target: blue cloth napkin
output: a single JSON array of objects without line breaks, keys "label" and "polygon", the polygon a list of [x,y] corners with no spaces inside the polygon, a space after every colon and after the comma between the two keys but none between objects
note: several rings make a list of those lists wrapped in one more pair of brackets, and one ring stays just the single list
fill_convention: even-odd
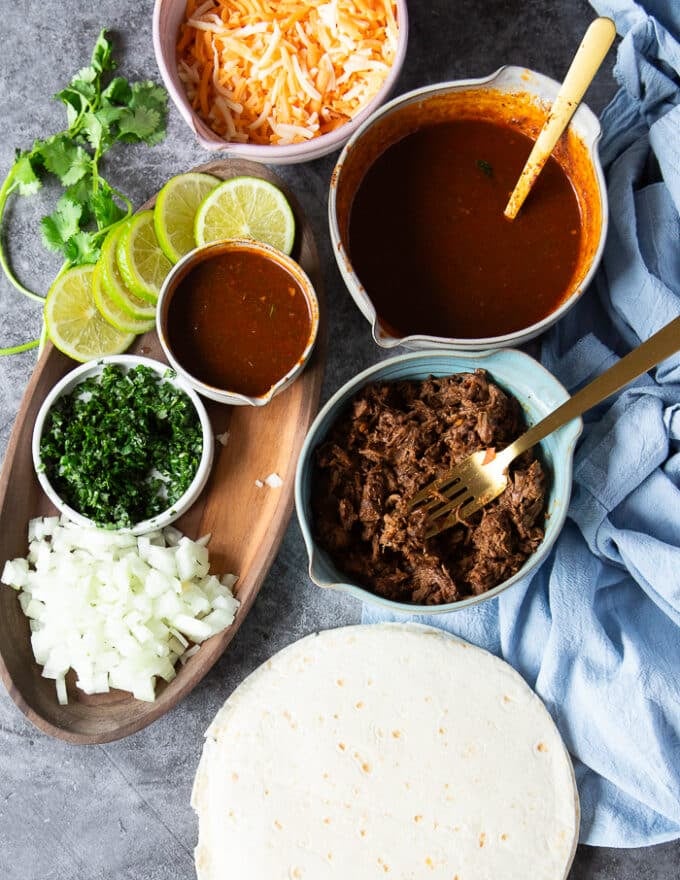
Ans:
[{"label": "blue cloth napkin", "polygon": [[[503,657],[517,669],[545,701],[574,759],[582,807],[581,843],[627,847],[663,842],[680,836],[680,356],[676,355],[586,416],[584,433],[575,458],[574,485],[568,520],[552,554],[536,575],[475,609],[417,619],[452,632]],[[621,88],[602,116],[603,137],[600,152],[608,180],[610,228],[603,260],[595,282],[578,304],[544,339],[541,360],[571,390],[588,381],[680,313],[680,1],[656,0],[643,7],[628,0],[593,1],[598,13],[613,17],[622,36],[614,73]],[[364,622],[402,618],[365,605]]]}]

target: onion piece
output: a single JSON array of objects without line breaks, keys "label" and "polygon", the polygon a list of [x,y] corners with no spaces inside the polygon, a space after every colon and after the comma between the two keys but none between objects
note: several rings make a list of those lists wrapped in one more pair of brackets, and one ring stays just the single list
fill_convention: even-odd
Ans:
[{"label": "onion piece", "polygon": [[219,578],[209,573],[208,535],[194,542],[173,527],[142,536],[78,526],[62,518],[34,518],[29,524],[29,554],[5,563],[0,580],[17,591],[20,605],[30,622],[32,653],[43,668],[42,675],[55,680],[57,699],[61,705],[67,704],[66,675],[71,668],[76,672],[76,685],[87,694],[108,692],[111,687],[130,691],[139,700],[153,701],[157,677],[169,682],[176,676],[175,664],[194,655],[202,642],[231,625],[240,604],[231,591],[238,578],[230,573]]}]

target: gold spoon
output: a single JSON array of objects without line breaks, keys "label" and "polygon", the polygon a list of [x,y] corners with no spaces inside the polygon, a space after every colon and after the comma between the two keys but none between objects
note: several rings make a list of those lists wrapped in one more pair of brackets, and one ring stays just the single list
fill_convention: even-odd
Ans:
[{"label": "gold spoon", "polygon": [[561,86],[504,211],[504,215],[512,221],[516,216],[559,138],[567,126],[572,116],[610,48],[616,34],[614,22],[610,18],[599,17],[590,24],[577,51]]}]

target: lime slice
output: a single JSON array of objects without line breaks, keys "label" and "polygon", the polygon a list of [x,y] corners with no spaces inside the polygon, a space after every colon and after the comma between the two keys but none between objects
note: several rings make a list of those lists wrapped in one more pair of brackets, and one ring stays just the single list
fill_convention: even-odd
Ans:
[{"label": "lime slice", "polygon": [[155,305],[145,298],[141,298],[130,292],[124,282],[118,266],[116,253],[119,241],[126,224],[122,224],[113,228],[108,234],[103,244],[98,264],[101,271],[101,284],[110,299],[114,303],[131,318],[144,321],[152,321],[155,316]]},{"label": "lime slice", "polygon": [[121,308],[109,295],[102,283],[102,267],[98,262],[94,269],[92,284],[93,299],[96,307],[101,315],[116,329],[122,333],[130,333],[139,334],[147,332],[155,327],[155,319],[141,319],[133,317],[125,310]]},{"label": "lime slice", "polygon": [[271,245],[288,254],[292,251],[295,235],[295,221],[291,207],[282,192],[272,184],[260,178],[243,176],[230,179],[221,184],[206,197],[197,211],[194,233],[198,246],[209,242],[233,238],[254,239]]},{"label": "lime slice", "polygon": [[208,194],[218,186],[220,180],[212,175],[196,172],[191,172],[175,176],[168,181],[161,190],[156,201],[154,211],[154,227],[159,244],[169,260],[174,263],[196,246],[194,235],[194,223],[198,208]]},{"label": "lime slice", "polygon": [[116,250],[117,261],[124,283],[133,294],[152,303],[156,302],[163,282],[171,268],[171,264],[159,246],[154,229],[153,210],[138,212],[123,229]]},{"label": "lime slice", "polygon": [[78,361],[84,361],[125,351],[134,340],[135,334],[119,332],[103,318],[94,304],[93,293],[94,265],[83,265],[68,270],[57,277],[47,293],[44,310],[44,318],[48,335],[53,344],[65,354]]}]

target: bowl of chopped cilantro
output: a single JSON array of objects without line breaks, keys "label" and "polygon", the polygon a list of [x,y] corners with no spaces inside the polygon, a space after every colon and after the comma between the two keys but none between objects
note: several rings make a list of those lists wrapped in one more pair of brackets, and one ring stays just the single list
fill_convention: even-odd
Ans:
[{"label": "bowl of chopped cilantro", "polygon": [[208,480],[214,451],[213,432],[204,406],[196,393],[165,364],[145,357],[118,355],[86,363],[68,373],[51,390],[38,413],[32,437],[33,463],[41,486],[55,507],[71,521],[140,534],[163,527],[174,521],[194,503]]}]

